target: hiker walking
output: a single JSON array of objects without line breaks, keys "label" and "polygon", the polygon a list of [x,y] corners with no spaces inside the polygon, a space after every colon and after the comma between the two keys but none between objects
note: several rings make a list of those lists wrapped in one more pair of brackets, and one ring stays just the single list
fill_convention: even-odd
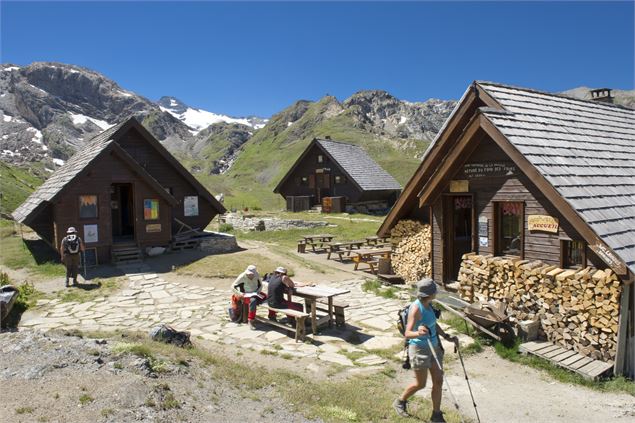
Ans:
[{"label": "hiker walking", "polygon": [[437,292],[437,285],[431,278],[425,278],[416,283],[416,290],[417,300],[411,304],[404,336],[408,339],[408,351],[411,363],[415,376],[415,380],[405,388],[401,396],[394,401],[393,406],[396,412],[403,417],[407,417],[407,400],[418,391],[426,386],[427,373],[430,372],[433,384],[431,395],[433,406],[431,422],[446,422],[440,409],[442,394],[443,372],[443,361],[444,351],[438,336],[442,336],[447,340],[458,344],[458,337],[446,335],[438,324],[436,315],[431,303]]},{"label": "hiker walking", "polygon": [[262,303],[268,296],[260,291],[262,291],[262,284],[255,265],[249,265],[247,269],[238,276],[232,285],[233,294],[232,297],[232,305],[248,304],[249,309],[248,316],[248,324],[251,330],[255,330],[256,329],[254,321],[256,314],[256,309],[257,305]]},{"label": "hiker walking", "polygon": [[67,235],[62,239],[60,248],[61,260],[65,265],[66,269],[66,277],[65,286],[69,287],[69,278],[73,278],[73,284],[77,285],[77,276],[80,263],[80,251],[84,252],[84,243],[78,235],[76,229],[70,226],[67,230]]}]

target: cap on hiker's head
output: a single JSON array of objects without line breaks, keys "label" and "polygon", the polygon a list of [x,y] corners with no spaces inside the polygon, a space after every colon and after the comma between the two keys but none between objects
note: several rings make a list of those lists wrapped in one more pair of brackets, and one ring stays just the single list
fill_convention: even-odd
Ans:
[{"label": "cap on hiker's head", "polygon": [[245,274],[248,275],[255,275],[256,272],[255,267],[256,266],[251,265],[250,266],[249,265],[245,271]]},{"label": "cap on hiker's head", "polygon": [[247,270],[254,272],[254,273],[257,272],[257,268],[256,265],[252,265],[254,264],[247,266]]},{"label": "cap on hiker's head", "polygon": [[432,278],[424,278],[416,283],[416,296],[419,298],[424,298],[429,297],[437,293],[437,285]]},{"label": "cap on hiker's head", "polygon": [[275,271],[275,272],[279,273],[284,274],[286,275],[287,271],[288,270],[282,267],[277,267]]},{"label": "cap on hiker's head", "polygon": [[73,227],[69,227],[67,230],[67,234],[75,233],[77,232],[75,228]]}]

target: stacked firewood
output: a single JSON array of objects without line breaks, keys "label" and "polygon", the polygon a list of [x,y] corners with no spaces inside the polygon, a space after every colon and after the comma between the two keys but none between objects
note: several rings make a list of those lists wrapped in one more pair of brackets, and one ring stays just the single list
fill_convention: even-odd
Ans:
[{"label": "stacked firewood", "polygon": [[552,265],[547,265],[540,261],[532,261],[470,254],[464,256],[459,276],[460,292],[463,298],[471,302],[477,299],[502,301],[508,305],[507,311],[516,321],[539,320],[541,324],[541,332],[546,338],[555,343],[594,359],[611,360],[615,357],[617,337],[621,287],[618,277],[611,269],[597,270],[591,267],[575,270],[564,270]]},{"label": "stacked firewood", "polygon": [[391,242],[393,246],[393,251],[391,257],[391,263],[394,273],[402,278],[408,283],[413,283],[424,277],[431,275],[431,230],[430,226],[413,220],[401,220],[397,224],[391,231]]}]

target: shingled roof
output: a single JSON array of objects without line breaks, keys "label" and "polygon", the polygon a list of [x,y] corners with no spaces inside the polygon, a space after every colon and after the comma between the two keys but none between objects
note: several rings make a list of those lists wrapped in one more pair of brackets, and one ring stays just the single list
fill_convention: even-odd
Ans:
[{"label": "shingled roof", "polygon": [[635,273],[635,110],[600,102],[581,100],[488,82],[476,82],[502,106],[504,110],[481,109],[483,113],[505,136],[539,171],[609,247],[624,260],[628,267]]},{"label": "shingled roof", "polygon": [[58,169],[11,214],[16,221],[23,223],[29,218],[38,207],[42,206],[47,202],[52,200],[63,188],[96,158],[112,143],[111,137],[127,122],[122,122],[102,132],[94,137],[79,151],[74,155],[62,166]]}]

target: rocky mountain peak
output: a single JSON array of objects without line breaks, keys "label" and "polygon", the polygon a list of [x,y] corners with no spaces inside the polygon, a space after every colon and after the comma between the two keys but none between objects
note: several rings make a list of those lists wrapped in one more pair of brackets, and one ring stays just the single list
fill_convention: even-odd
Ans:
[{"label": "rocky mountain peak", "polygon": [[174,97],[166,96],[162,96],[157,102],[158,105],[162,107],[170,110],[177,114],[181,114],[186,112],[189,107],[184,103],[178,99]]}]

